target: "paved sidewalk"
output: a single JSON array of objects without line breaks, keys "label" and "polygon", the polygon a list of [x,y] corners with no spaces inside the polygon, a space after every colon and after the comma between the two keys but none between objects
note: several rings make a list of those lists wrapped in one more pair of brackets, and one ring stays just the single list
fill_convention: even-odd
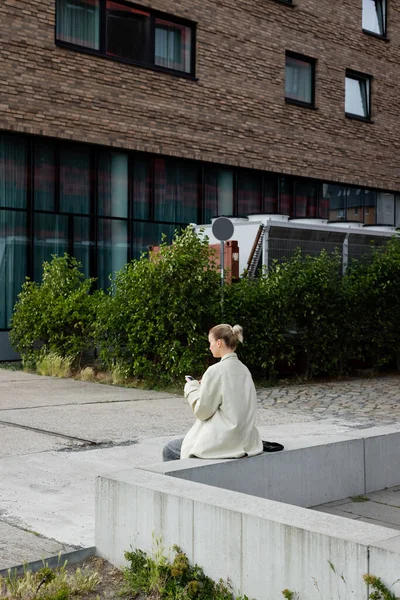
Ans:
[{"label": "paved sidewalk", "polygon": [[400,422],[400,375],[376,378],[358,379],[320,384],[295,385],[262,389],[258,389],[258,396],[261,406],[266,409],[273,409],[284,410],[286,414],[300,414],[304,416],[311,415],[316,418],[333,418],[365,426],[382,425],[391,424]]},{"label": "paved sidewalk", "polygon": [[[171,438],[184,435],[193,423],[193,416],[187,403],[177,395],[51,378],[0,369],[0,570],[23,562],[36,560],[75,548],[92,546],[94,542],[94,487],[95,475],[161,461],[162,446]],[[380,379],[364,379],[335,383],[258,389],[259,404],[257,423],[265,439],[289,442],[307,436],[307,444],[320,443],[321,436],[349,435],[353,430],[384,424],[400,424],[400,377],[388,377]]]}]

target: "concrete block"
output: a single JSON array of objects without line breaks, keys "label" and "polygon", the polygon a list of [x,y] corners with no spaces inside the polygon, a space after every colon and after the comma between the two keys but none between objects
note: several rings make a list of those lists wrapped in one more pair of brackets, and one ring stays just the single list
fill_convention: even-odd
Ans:
[{"label": "concrete block", "polygon": [[[117,566],[124,563],[123,552],[131,547],[140,548],[148,552],[153,551],[154,535],[161,536],[166,549],[177,543],[188,555],[190,560],[201,565],[207,574],[216,579],[229,577],[234,590],[259,599],[275,600],[286,586],[299,591],[300,596],[312,600],[336,597],[342,573],[346,581],[348,598],[352,600],[367,600],[362,574],[368,571],[368,545],[376,545],[396,535],[392,530],[302,508],[213,487],[141,469],[132,469],[107,477],[99,477],[97,481],[96,508],[96,552]],[[330,568],[329,560],[334,565],[336,573]],[[314,576],[319,589],[314,586]]]},{"label": "concrete block", "polygon": [[381,435],[374,437],[366,437],[364,441],[365,445],[365,465],[366,493],[381,490],[387,487],[392,487],[400,484],[400,432],[385,435]]},{"label": "concrete block", "polygon": [[[151,554],[155,548],[154,543],[155,537],[160,536],[167,549],[174,544],[183,548],[192,562],[193,558],[193,502],[182,497],[164,492],[141,485],[144,473],[139,470],[133,469],[129,472],[134,479],[138,479],[137,486],[132,479],[125,481],[103,477],[98,477],[96,481],[96,524],[95,531],[96,549],[98,554],[118,566],[125,563],[124,552],[133,548],[139,548]],[[165,478],[167,484],[169,479]]]},{"label": "concrete block", "polygon": [[197,460],[194,464],[190,461],[179,461],[186,464],[171,468],[170,475],[226,489],[299,506],[308,507],[364,493],[364,450],[362,438],[285,451],[274,454],[263,454],[252,458],[210,463],[200,467]]},{"label": "concrete block", "polygon": [[194,525],[193,550],[194,562],[203,567],[207,565],[207,574],[216,580],[221,578],[225,580],[231,579],[236,592],[242,588],[242,562],[243,558],[242,545],[242,513],[230,510],[204,502],[195,502],[194,507]]},{"label": "concrete block", "polygon": [[[284,526],[259,518],[246,515],[243,519],[243,588],[249,597],[265,600],[275,600],[281,596],[282,590],[286,588],[299,593],[299,597],[309,600],[321,600],[321,598],[338,598],[343,597],[354,600],[367,600],[366,587],[362,578],[368,567],[368,550],[367,546],[346,540],[318,534],[302,529]],[[342,574],[346,583],[341,579]]]}]

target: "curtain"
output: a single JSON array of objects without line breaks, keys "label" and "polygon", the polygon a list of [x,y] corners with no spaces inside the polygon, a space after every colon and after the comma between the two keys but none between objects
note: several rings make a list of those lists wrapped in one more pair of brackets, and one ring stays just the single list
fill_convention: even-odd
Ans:
[{"label": "curtain", "polygon": [[54,143],[41,140],[34,143],[34,206],[35,210],[55,210],[55,156]]},{"label": "curtain", "polygon": [[128,155],[116,152],[105,152],[101,151],[99,155],[98,166],[98,211],[100,215],[119,217],[126,218],[128,215]]},{"label": "curtain", "polygon": [[161,19],[156,19],[155,24],[155,64],[164,67],[190,73],[191,69],[191,32],[190,28],[177,24],[168,22]]},{"label": "curtain", "polygon": [[110,277],[114,277],[115,273],[124,267],[128,260],[128,238],[127,221],[106,219],[100,219],[98,226],[98,245],[97,249],[98,279],[98,286],[103,289],[107,289],[110,285]]},{"label": "curtain", "polygon": [[363,9],[362,28],[380,35],[386,35],[386,0],[363,0]]},{"label": "curtain", "polygon": [[353,77],[347,76],[345,82],[345,111],[350,114],[361,116],[367,118],[369,115],[369,80],[365,79],[360,79]]},{"label": "curtain", "polygon": [[278,176],[273,174],[269,175],[264,175],[264,183],[263,188],[264,192],[263,203],[263,212],[267,214],[276,214],[278,211]]},{"label": "curtain", "polygon": [[230,169],[219,168],[206,165],[204,173],[204,221],[207,222],[212,218],[218,216],[232,216],[234,213],[234,171]]},{"label": "curtain", "polygon": [[17,211],[5,210],[0,210],[0,329],[6,329],[10,327],[10,321],[14,305],[23,283],[27,274],[27,234],[26,230],[27,222],[27,218],[25,213]]},{"label": "curtain", "polygon": [[88,148],[77,146],[66,146],[60,150],[60,212],[66,212],[88,214],[90,213],[91,172],[90,165],[90,152]]},{"label": "curtain", "polygon": [[0,136],[0,206],[12,208],[27,208],[27,144],[25,140],[18,137],[5,134]]},{"label": "curtain", "polygon": [[365,80],[359,80],[359,84],[361,100],[362,108],[362,114],[365,118],[369,116],[369,92],[368,94],[369,83],[368,81],[364,79]]},{"label": "curtain", "polygon": [[310,63],[289,57],[286,57],[285,86],[285,94],[287,98],[293,99],[308,103],[311,103],[312,99],[312,66]]},{"label": "curtain", "polygon": [[150,205],[151,201],[150,197],[151,187],[151,161],[147,159],[135,158],[133,173],[133,217],[139,219],[149,219],[150,215]]},{"label": "curtain", "polygon": [[82,270],[86,277],[90,277],[90,260],[92,251],[94,244],[91,239],[90,226],[90,217],[74,217],[70,216],[69,219],[73,219],[73,255],[82,265]]},{"label": "curtain", "polygon": [[296,180],[296,199],[295,208],[296,206],[295,216],[301,218],[309,217],[312,218],[317,216],[317,184],[312,181],[308,181]]},{"label": "curtain", "polygon": [[56,32],[58,40],[81,46],[99,50],[100,46],[100,21],[99,0],[57,0],[56,7]]},{"label": "curtain", "polygon": [[198,173],[197,166],[193,164],[171,159],[154,159],[154,218],[158,221],[165,221],[175,223],[184,223],[197,222],[198,206]]},{"label": "curtain", "polygon": [[68,250],[68,217],[54,214],[44,214],[36,213],[34,219],[34,280],[40,282],[42,278],[43,270],[42,266],[44,261],[51,261],[52,255],[63,256]]},{"label": "curtain", "polygon": [[247,173],[240,170],[238,178],[238,215],[244,215],[253,214],[261,212],[261,177],[259,174]]},{"label": "curtain", "polygon": [[293,216],[293,179],[285,177],[280,177],[280,213],[286,215]]}]

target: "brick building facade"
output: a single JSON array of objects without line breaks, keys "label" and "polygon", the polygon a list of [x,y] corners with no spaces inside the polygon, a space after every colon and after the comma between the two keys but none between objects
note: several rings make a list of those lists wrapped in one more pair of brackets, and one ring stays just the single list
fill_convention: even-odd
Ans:
[{"label": "brick building facade", "polygon": [[145,0],[134,3],[124,0],[2,0],[0,7],[0,51],[2,71],[0,89],[0,329],[7,329],[14,299],[26,273],[39,278],[41,261],[57,251],[77,252],[86,272],[98,276],[105,287],[108,275],[149,244],[158,243],[161,230],[171,234],[174,225],[204,221],[217,213],[283,212],[300,217],[321,217],[397,225],[400,220],[400,170],[396,162],[399,149],[400,9],[393,0],[201,0],[176,0]]}]

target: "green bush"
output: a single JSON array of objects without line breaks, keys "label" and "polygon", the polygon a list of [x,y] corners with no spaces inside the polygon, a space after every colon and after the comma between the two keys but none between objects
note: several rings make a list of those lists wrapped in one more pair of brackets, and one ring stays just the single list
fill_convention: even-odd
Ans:
[{"label": "green bush", "polygon": [[96,330],[96,340],[103,363],[117,374],[120,381],[122,377],[137,377],[159,382],[181,379],[184,374],[199,374],[204,370],[208,357],[207,331],[218,319],[220,307],[219,275],[210,262],[210,252],[207,239],[201,240],[189,226],[182,234],[176,233],[171,247],[164,241],[160,247],[160,251],[150,259],[145,255],[129,264],[117,274],[109,295],[99,309]]},{"label": "green bush", "polygon": [[[125,552],[125,558],[129,564],[124,570],[125,587],[123,591],[133,597],[143,592],[147,598],[157,598],[161,600],[234,600],[235,597],[229,584],[222,581],[215,582],[205,574],[202,568],[197,565],[192,566],[184,552],[177,546],[173,546],[174,557],[171,563],[164,555],[160,540],[156,538],[156,551],[154,556],[150,556],[141,550],[137,550],[130,552]],[[236,600],[249,600],[248,596],[239,596]]]},{"label": "green bush", "polygon": [[400,371],[400,241],[398,237],[393,237],[386,245],[373,251],[372,260],[367,262],[362,260],[354,261],[343,280],[343,286],[345,301],[347,307],[345,323],[348,334],[346,342],[348,346],[347,352],[349,361],[361,363],[368,367],[378,368],[387,363],[395,364]]},{"label": "green bush", "polygon": [[290,325],[290,317],[287,310],[286,299],[281,293],[281,268],[278,264],[270,271],[255,279],[243,278],[232,286],[226,286],[225,291],[224,313],[226,321],[231,324],[239,323],[244,328],[244,343],[238,346],[238,354],[255,375],[265,378],[272,379],[279,371],[278,362],[291,359],[292,353],[285,343],[285,334],[288,330]]},{"label": "green bush", "polygon": [[80,263],[74,258],[64,254],[63,258],[54,256],[51,262],[45,262],[43,266],[43,279],[41,284],[27,279],[18,298],[12,317],[12,329],[10,333],[11,342],[15,350],[21,354],[25,366],[35,366],[46,354],[53,353],[62,358],[67,358],[80,364],[85,353],[93,350],[93,326],[96,312],[102,298],[102,292],[91,293],[94,280],[85,278],[80,269]]},{"label": "green bush", "polygon": [[317,257],[303,256],[299,250],[294,257],[281,263],[276,263],[256,280],[243,279],[226,292],[227,299],[226,312],[229,322],[239,322],[245,329],[245,340],[243,346],[239,351],[247,365],[256,373],[270,378],[285,366],[291,365],[296,359],[296,370],[309,378],[318,373],[331,373],[339,370],[338,361],[340,342],[340,332],[339,327],[343,300],[341,288],[340,257],[336,254],[329,254],[323,251]]}]

